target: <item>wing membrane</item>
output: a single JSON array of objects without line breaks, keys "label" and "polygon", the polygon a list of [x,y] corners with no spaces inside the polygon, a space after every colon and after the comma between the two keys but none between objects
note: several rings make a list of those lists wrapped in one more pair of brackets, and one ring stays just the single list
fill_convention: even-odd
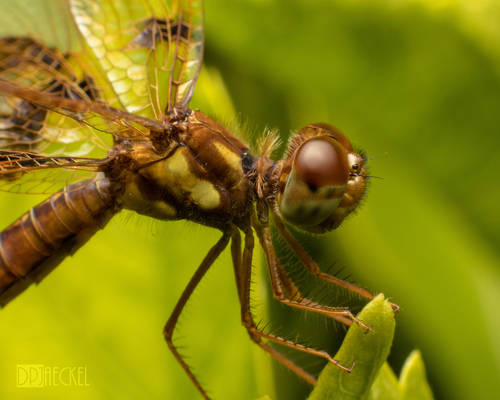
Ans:
[{"label": "wing membrane", "polygon": [[66,168],[50,169],[46,169],[35,169],[27,173],[17,173],[0,175],[0,192],[7,192],[17,194],[51,194],[61,189],[65,186],[75,182],[91,178],[96,174],[92,169],[76,168]]},{"label": "wing membrane", "polygon": [[203,53],[203,17],[201,0],[187,1],[183,1],[183,8],[179,11],[178,24],[182,29],[177,29],[175,40],[176,40],[176,54],[172,72],[170,76],[171,80],[169,87],[169,109],[175,106],[182,108],[186,107],[192,96],[195,84],[201,68]]},{"label": "wing membrane", "polygon": [[[1,17],[0,60],[0,83],[7,83],[19,89],[17,95],[0,90],[0,190],[16,193],[51,193],[72,182],[93,177],[103,160],[79,157],[88,155],[97,156],[104,154],[112,140],[112,135],[102,133],[88,125],[97,121],[82,121],[51,109],[51,101],[42,106],[23,98],[21,87],[28,88],[43,97],[52,96],[83,101],[93,101],[102,97],[101,93],[106,87],[101,80],[94,85],[95,71],[82,54],[77,32],[73,25],[66,0],[52,0],[44,5],[30,0],[7,0],[3,8],[6,13]],[[66,51],[80,51],[80,53],[65,53],[31,38],[36,38]]]},{"label": "wing membrane", "polygon": [[9,151],[0,151],[0,191],[6,191],[16,193],[27,193],[34,194],[49,193],[62,187],[76,180],[87,178],[95,174],[106,160],[102,159],[71,157],[47,157],[36,153]]},{"label": "wing membrane", "polygon": [[136,114],[161,121],[165,109],[172,110],[176,107],[185,107],[190,99],[202,61],[203,39],[202,6],[200,0],[146,0],[142,1],[126,0],[117,1],[109,0],[70,0],[71,10],[77,25],[88,46],[94,54],[101,69],[108,79],[116,95],[125,109]]},{"label": "wing membrane", "polygon": [[[105,144],[97,133],[90,128],[69,117],[53,112],[23,98],[12,96],[4,92],[0,92],[0,149],[24,150],[51,153],[79,155],[89,154],[97,147],[106,148]],[[29,38],[2,38],[0,42],[0,80],[35,90],[42,93],[69,99],[77,99],[90,102],[98,99],[99,94],[92,78],[76,68],[68,57]]]},{"label": "wing membrane", "polygon": [[2,178],[6,178],[10,175],[14,175],[19,173],[23,173],[34,170],[56,168],[79,168],[83,167],[93,169],[97,168],[101,164],[99,159],[78,157],[67,157],[63,156],[59,157],[47,157],[36,153],[5,151],[0,151],[0,175]]}]

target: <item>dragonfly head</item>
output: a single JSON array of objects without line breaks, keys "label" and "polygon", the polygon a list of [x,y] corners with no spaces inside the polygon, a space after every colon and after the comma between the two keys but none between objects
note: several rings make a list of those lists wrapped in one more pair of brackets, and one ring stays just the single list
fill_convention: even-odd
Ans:
[{"label": "dragonfly head", "polygon": [[366,184],[365,158],[360,154],[354,151],[348,138],[341,132],[333,126],[323,123],[315,123],[307,126],[298,132],[290,142],[281,178],[281,187],[279,199],[280,212],[287,221],[301,229],[315,233],[321,233],[332,230],[339,226],[346,216],[356,208],[365,192]]}]

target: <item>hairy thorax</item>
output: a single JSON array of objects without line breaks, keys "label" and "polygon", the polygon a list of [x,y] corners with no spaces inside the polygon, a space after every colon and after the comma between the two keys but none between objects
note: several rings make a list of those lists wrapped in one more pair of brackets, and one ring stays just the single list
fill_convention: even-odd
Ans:
[{"label": "hairy thorax", "polygon": [[138,147],[133,161],[138,165],[135,171],[124,178],[125,182],[122,198],[123,208],[133,209],[139,213],[166,220],[187,219],[215,227],[221,227],[231,221],[239,225],[239,220],[247,219],[250,208],[248,203],[252,200],[252,172],[256,160],[250,155],[247,147],[216,122],[198,111],[193,111],[164,139],[164,154],[158,154],[152,146]]}]

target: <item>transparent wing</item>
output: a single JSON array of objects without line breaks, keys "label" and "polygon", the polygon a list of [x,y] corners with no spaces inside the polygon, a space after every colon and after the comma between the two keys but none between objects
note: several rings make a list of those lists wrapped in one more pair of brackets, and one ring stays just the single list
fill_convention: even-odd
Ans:
[{"label": "transparent wing", "polygon": [[[127,115],[110,112],[110,107],[122,108],[106,77],[82,45],[81,39],[72,20],[67,1],[55,0],[44,2],[33,0],[5,0],[1,7],[4,14],[0,15],[0,33],[7,36],[0,39],[0,84],[5,81],[17,86],[17,96],[0,89],[0,149],[34,151],[47,155],[91,156],[104,155],[116,137],[142,136],[147,134],[147,128],[133,123]],[[81,101],[76,113],[72,107],[63,109],[55,97],[64,100]],[[38,96],[37,103],[26,98],[21,88],[40,91],[44,96]],[[31,37],[40,38],[49,43],[51,47]],[[85,104],[95,103],[87,108]],[[53,45],[63,48],[63,52]],[[28,36],[14,36],[21,34]]]},{"label": "transparent wing", "polygon": [[35,170],[41,170],[57,168],[88,168],[94,170],[100,166],[104,162],[99,159],[80,157],[67,157],[63,156],[59,157],[47,157],[36,153],[8,151],[0,151],[0,176],[4,179],[8,179],[9,176],[14,176],[20,173],[24,173]]},{"label": "transparent wing", "polygon": [[108,80],[121,105],[129,112],[162,121],[164,112],[184,108],[190,100],[201,65],[203,50],[203,21],[201,0],[70,0],[71,11],[78,28],[101,70]]},{"label": "transparent wing", "polygon": [[[102,138],[100,132],[72,118],[55,112],[29,101],[0,92],[0,150],[16,150],[35,151],[46,154],[63,154],[77,156],[87,155],[98,149],[106,150],[108,146]],[[86,101],[87,102],[96,101],[100,96],[92,78],[81,70],[70,57],[29,38],[8,37],[0,39],[0,79],[16,85],[63,98]]]},{"label": "transparent wing", "polygon": [[58,191],[69,184],[91,178],[96,175],[94,172],[77,169],[61,169],[55,170],[39,170],[24,174],[8,179],[0,177],[0,192],[4,192],[17,194],[40,195],[40,194],[49,195]]},{"label": "transparent wing", "polygon": [[[103,97],[112,98],[105,85],[100,87],[96,85],[95,75],[88,75],[92,71],[92,63],[87,61],[83,53],[62,54],[58,50],[49,48],[33,39],[12,37],[0,39],[0,149],[35,151],[46,154],[82,156],[90,154],[97,147],[106,150],[114,137],[134,137],[148,135],[148,128],[163,129],[162,124],[115,108],[103,101]],[[103,135],[103,132],[113,135]]]},{"label": "transparent wing", "polygon": [[34,194],[51,193],[72,182],[91,177],[106,160],[101,159],[77,157],[47,157],[39,154],[19,151],[0,151],[0,191],[6,191],[16,193],[27,193]]},{"label": "transparent wing", "polygon": [[168,103],[168,109],[170,110],[174,107],[185,108],[190,100],[192,96],[195,84],[201,68],[203,55],[203,23],[202,0],[185,0],[182,2],[183,6],[179,11],[177,19],[177,29],[175,33],[176,52],[170,76]]},{"label": "transparent wing", "polygon": [[[0,91],[0,192],[49,194],[72,182],[92,177],[104,160],[85,157],[89,155],[99,157],[104,154],[112,140],[112,135],[104,134],[89,125],[98,123],[104,125],[102,119],[92,118],[85,120],[74,118],[75,114],[58,112],[50,107],[51,102],[47,101],[43,106],[24,99],[20,92],[18,96]],[[96,70],[82,53],[82,46],[66,0],[2,0],[0,18],[0,81],[37,91],[42,98],[51,95],[69,99],[80,99],[87,101],[102,97],[99,93],[104,91],[107,80],[96,81]]]}]

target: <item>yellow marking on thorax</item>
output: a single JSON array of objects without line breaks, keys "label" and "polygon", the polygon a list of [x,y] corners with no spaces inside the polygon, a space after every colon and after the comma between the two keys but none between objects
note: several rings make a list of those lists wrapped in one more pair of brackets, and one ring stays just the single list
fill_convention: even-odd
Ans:
[{"label": "yellow marking on thorax", "polygon": [[222,156],[225,160],[229,166],[228,174],[233,182],[238,183],[243,176],[243,172],[242,163],[240,156],[224,145],[220,142],[216,141],[212,144],[217,148],[217,150]]},{"label": "yellow marking on thorax", "polygon": [[186,153],[187,148],[179,148],[172,156],[162,161],[153,164],[147,168],[148,171],[160,186],[166,187],[182,202],[185,196],[185,192],[189,194],[189,198],[197,205],[203,209],[212,209],[217,207],[221,204],[221,200],[219,192],[211,182],[200,178],[192,173]]}]

